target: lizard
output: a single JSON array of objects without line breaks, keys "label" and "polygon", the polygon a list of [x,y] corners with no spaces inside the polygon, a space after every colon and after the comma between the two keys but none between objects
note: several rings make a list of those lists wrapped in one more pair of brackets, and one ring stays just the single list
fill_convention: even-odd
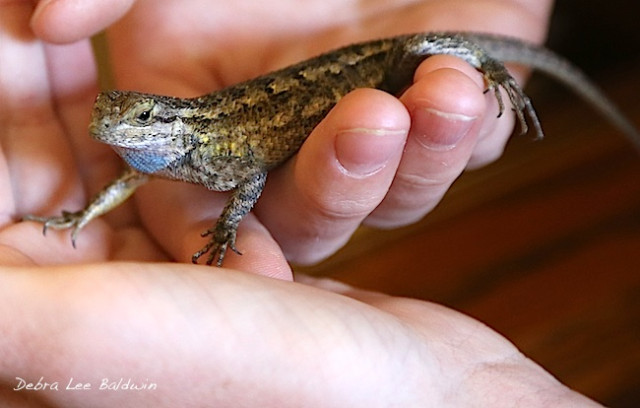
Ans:
[{"label": "lizard", "polygon": [[201,234],[210,241],[192,256],[193,263],[208,252],[206,264],[221,266],[228,250],[241,253],[235,246],[237,229],[242,218],[250,212],[263,190],[268,172],[294,155],[312,130],[341,98],[356,88],[376,88],[398,96],[410,85],[418,65],[429,56],[443,54],[459,57],[482,73],[486,83],[486,92],[492,92],[498,103],[500,117],[505,110],[502,91],[506,94],[519,122],[521,133],[527,133],[529,119],[538,138],[543,138],[543,131],[531,101],[505,67],[504,62],[513,62],[544,72],[570,87],[602,113],[640,149],[640,134],[618,109],[580,70],[565,59],[546,48],[509,37],[490,34],[458,32],[433,32],[403,35],[349,45],[265,75],[196,98],[181,98],[118,90],[102,92],[96,97],[88,132],[92,137],[111,146],[128,165],[128,169],[96,195],[84,209],[74,212],[63,211],[61,216],[45,217],[29,215],[22,219],[43,223],[43,234],[49,229],[72,229],[71,240],[75,248],[78,233],[87,223],[121,204],[141,185],[156,177],[195,183],[215,191],[232,191],[215,225]]}]

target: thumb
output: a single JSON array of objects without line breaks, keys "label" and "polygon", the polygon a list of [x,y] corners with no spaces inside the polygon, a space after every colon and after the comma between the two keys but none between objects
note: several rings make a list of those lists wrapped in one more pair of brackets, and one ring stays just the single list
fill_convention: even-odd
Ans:
[{"label": "thumb", "polygon": [[31,26],[36,35],[46,41],[54,43],[70,43],[90,36],[104,29],[123,16],[134,4],[135,0],[42,0],[37,3],[31,19]]}]

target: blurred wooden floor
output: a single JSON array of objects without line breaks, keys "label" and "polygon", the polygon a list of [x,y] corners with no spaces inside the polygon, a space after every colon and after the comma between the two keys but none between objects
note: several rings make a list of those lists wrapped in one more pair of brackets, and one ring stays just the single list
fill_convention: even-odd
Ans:
[{"label": "blurred wooden floor", "polygon": [[[355,285],[398,295],[425,299],[445,304],[480,319],[506,336],[524,352],[568,385],[608,405],[618,407],[640,407],[640,155],[618,132],[574,96],[547,82],[534,79],[530,93],[541,117],[547,136],[542,142],[533,142],[530,137],[514,137],[502,159],[489,167],[463,175],[437,209],[418,225],[394,231],[361,231],[345,249],[321,265],[300,270],[330,276]],[[616,72],[605,86],[607,92],[640,127],[640,66],[639,62]]]}]

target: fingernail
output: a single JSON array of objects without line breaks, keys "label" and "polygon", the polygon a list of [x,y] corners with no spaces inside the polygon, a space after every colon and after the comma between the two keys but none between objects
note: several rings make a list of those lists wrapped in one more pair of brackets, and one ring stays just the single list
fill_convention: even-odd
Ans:
[{"label": "fingernail", "polygon": [[338,160],[347,173],[353,176],[368,176],[378,172],[385,167],[391,157],[403,148],[406,134],[406,130],[373,129],[359,128],[338,132],[335,142],[336,155]]},{"label": "fingernail", "polygon": [[477,117],[474,117],[460,114],[440,111],[433,109],[424,108],[415,110],[412,119],[412,133],[420,129],[428,129],[429,133],[416,133],[412,135],[420,143],[427,148],[434,150],[449,150],[454,148],[468,133]]}]

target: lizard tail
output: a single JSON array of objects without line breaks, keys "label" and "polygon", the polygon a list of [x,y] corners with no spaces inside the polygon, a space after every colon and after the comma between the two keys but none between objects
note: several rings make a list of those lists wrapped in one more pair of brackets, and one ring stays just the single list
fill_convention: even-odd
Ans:
[{"label": "lizard tail", "polygon": [[505,62],[512,62],[525,65],[542,72],[566,85],[586,101],[591,104],[625,135],[638,151],[640,151],[640,133],[634,124],[627,119],[616,106],[604,93],[599,87],[592,83],[582,71],[566,59],[547,49],[531,44],[523,44],[521,40],[512,40],[485,34],[466,33],[462,36],[483,48],[492,57]]}]

